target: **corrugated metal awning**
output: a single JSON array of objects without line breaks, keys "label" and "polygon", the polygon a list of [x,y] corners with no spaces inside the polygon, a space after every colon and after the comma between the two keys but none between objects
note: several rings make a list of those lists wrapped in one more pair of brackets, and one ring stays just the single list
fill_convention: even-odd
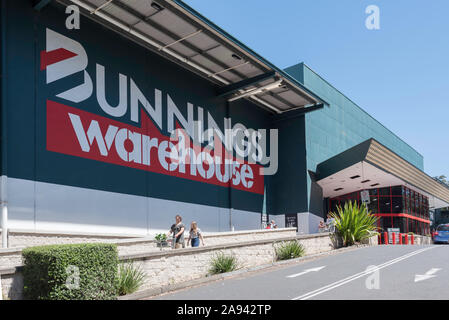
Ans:
[{"label": "corrugated metal awning", "polygon": [[391,173],[401,178],[411,184],[430,194],[431,194],[449,203],[449,188],[443,185],[426,174],[378,142],[373,140],[366,157],[366,160],[375,165],[382,168],[386,168]]},{"label": "corrugated metal awning", "polygon": [[325,197],[333,197],[365,189],[387,187],[385,186],[405,185],[429,197],[433,207],[437,208],[449,206],[449,188],[441,183],[435,180],[419,169],[374,139],[369,139],[317,165],[317,182],[323,189],[323,193]]},{"label": "corrugated metal awning", "polygon": [[82,13],[165,57],[206,78],[220,86],[217,95],[224,96],[231,102],[241,98],[248,99],[262,107],[278,113],[327,103],[285,72],[264,59],[181,1],[173,0],[57,0],[66,5],[75,4],[82,8]]}]

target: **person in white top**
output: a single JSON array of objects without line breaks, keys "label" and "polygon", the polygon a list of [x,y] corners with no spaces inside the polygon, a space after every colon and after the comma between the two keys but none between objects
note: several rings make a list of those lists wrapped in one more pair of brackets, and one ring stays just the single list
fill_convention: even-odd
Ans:
[{"label": "person in white top", "polygon": [[204,240],[201,231],[198,227],[196,222],[194,220],[191,224],[188,241],[187,242],[191,244],[192,247],[198,247],[201,239],[202,246],[203,245],[204,247]]},{"label": "person in white top", "polygon": [[331,233],[335,231],[335,220],[329,213],[327,216],[326,224],[329,232],[331,232]]}]

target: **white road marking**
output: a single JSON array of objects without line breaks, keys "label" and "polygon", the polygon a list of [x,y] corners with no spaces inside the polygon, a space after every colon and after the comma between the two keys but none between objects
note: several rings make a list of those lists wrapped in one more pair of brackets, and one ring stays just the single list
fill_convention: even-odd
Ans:
[{"label": "white road marking", "polygon": [[312,272],[317,272],[323,269],[324,268],[326,267],[324,266],[320,266],[322,267],[319,267],[307,269],[305,271],[298,273],[287,276],[287,278],[292,278],[300,276],[304,274],[306,274]]},{"label": "white road marking", "polygon": [[433,249],[436,247],[428,247],[423,249],[417,250],[397,258],[393,259],[382,264],[377,266],[377,268],[372,268],[359,273],[353,275],[320,288],[299,296],[292,299],[293,300],[306,300],[313,297],[336,288],[350,282],[369,274],[376,271],[404,260],[413,256],[431,249]]},{"label": "white road marking", "polygon": [[437,276],[434,274],[442,269],[440,268],[432,268],[423,275],[415,275],[414,283],[415,282],[417,282],[429,279]]}]

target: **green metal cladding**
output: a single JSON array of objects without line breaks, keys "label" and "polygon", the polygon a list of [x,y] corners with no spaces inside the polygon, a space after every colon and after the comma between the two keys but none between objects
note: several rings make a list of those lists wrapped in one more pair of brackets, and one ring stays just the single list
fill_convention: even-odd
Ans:
[{"label": "green metal cladding", "polygon": [[[305,114],[305,136],[307,169],[314,172],[318,164],[358,144],[371,138],[375,139],[421,170],[423,170],[423,156],[344,95],[304,64],[303,62],[285,69],[288,73],[294,77],[306,87],[325,99],[330,104],[319,110]],[[309,203],[309,209],[314,205],[310,203],[312,179],[307,175],[307,184]]]}]

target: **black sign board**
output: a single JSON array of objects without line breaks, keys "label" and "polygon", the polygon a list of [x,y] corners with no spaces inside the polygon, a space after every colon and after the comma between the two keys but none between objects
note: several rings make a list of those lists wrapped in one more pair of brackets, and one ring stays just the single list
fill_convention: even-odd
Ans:
[{"label": "black sign board", "polygon": [[286,214],[285,217],[285,227],[287,228],[291,227],[295,227],[297,232],[298,232],[298,219],[297,214]]},{"label": "black sign board", "polygon": [[268,224],[268,215],[266,213],[262,213],[261,218],[261,223],[263,228],[266,228]]}]

